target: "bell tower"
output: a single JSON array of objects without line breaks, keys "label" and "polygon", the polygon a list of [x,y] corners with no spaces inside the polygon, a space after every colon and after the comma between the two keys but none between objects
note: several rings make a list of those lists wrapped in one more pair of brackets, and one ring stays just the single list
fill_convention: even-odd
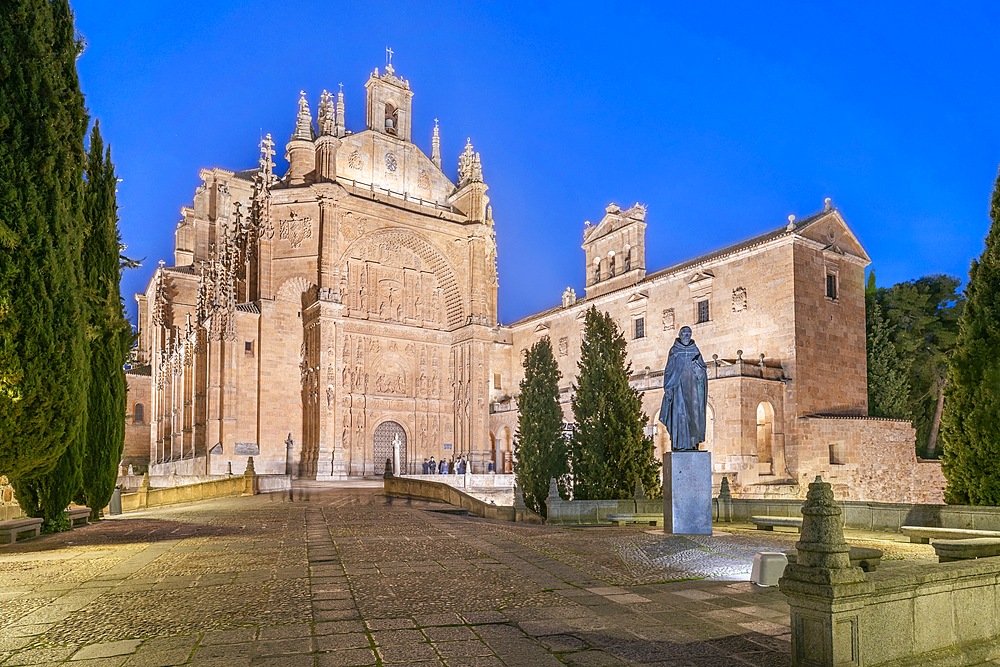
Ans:
[{"label": "bell tower", "polygon": [[367,96],[367,128],[389,136],[393,136],[408,142],[411,142],[411,120],[412,92],[408,81],[395,75],[391,59],[393,53],[391,49],[387,49],[387,63],[384,74],[380,76],[377,67],[366,84]]}]

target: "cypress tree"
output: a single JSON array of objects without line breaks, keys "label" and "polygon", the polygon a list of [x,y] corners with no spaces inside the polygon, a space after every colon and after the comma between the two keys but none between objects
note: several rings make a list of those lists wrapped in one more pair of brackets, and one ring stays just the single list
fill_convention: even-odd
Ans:
[{"label": "cypress tree", "polygon": [[124,445],[126,401],[126,383],[123,366],[127,359],[132,338],[131,329],[125,317],[119,287],[122,265],[119,259],[121,244],[117,225],[116,188],[117,180],[108,147],[105,155],[99,124],[94,123],[87,160],[84,202],[84,213],[88,229],[83,248],[83,256],[88,298],[90,354],[90,382],[87,406],[87,427],[83,458],[81,501],[92,509],[92,518],[97,520],[99,510],[107,505],[113,491]]},{"label": "cypress tree", "polygon": [[535,512],[547,517],[546,501],[551,477],[559,480],[561,496],[566,497],[565,477],[569,471],[567,446],[562,434],[562,410],[558,401],[560,373],[548,337],[544,337],[524,352],[524,377],[520,384],[518,427],[515,454],[514,470],[518,486],[522,489],[526,505]]},{"label": "cypress tree", "polygon": [[958,339],[951,357],[949,381],[946,392],[942,422],[943,453],[942,458],[943,470],[947,479],[946,499],[948,503],[979,505],[1000,505],[1000,362],[1000,226],[1000,174],[998,174],[992,197],[990,211],[991,225],[981,257],[971,265],[964,310],[959,320]]},{"label": "cypress tree", "polygon": [[88,121],[76,73],[76,59],[81,49],[75,39],[72,15],[66,0],[6,0],[0,4],[0,154],[0,473],[10,477],[25,512],[56,519],[78,487],[79,471],[70,470],[78,457],[71,450],[82,438],[88,379],[87,355],[81,291],[83,141]]},{"label": "cypress tree", "polygon": [[892,340],[893,329],[884,316],[882,308],[876,298],[875,273],[871,272],[866,292],[868,406],[869,416],[902,419],[909,418],[909,402],[910,386],[906,376],[906,368]]},{"label": "cypress tree", "polygon": [[593,305],[586,313],[577,380],[572,405],[576,426],[571,442],[571,451],[574,499],[627,499],[632,497],[636,481],[641,481],[649,496],[654,497],[660,494],[659,464],[655,459],[652,439],[643,434],[647,419],[642,411],[640,394],[628,384],[632,366],[627,360],[626,342],[622,333],[609,314],[600,312]]}]

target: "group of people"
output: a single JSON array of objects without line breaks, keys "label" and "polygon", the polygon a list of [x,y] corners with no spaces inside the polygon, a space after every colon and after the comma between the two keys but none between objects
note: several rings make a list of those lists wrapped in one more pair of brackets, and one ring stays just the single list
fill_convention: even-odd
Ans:
[{"label": "group of people", "polygon": [[[426,475],[431,474],[465,474],[471,471],[470,465],[466,456],[462,454],[457,461],[453,458],[449,459],[443,459],[438,463],[433,456],[424,459],[422,466],[422,474]],[[493,462],[487,462],[488,472],[493,472]]]}]

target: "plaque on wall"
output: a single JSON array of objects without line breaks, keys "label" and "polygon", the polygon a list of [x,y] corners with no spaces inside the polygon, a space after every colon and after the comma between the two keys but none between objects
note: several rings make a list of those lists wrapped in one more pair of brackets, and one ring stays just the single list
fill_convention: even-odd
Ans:
[{"label": "plaque on wall", "polygon": [[443,448],[445,450],[452,450],[453,448],[452,444],[450,443],[444,443]]},{"label": "plaque on wall", "polygon": [[236,442],[234,451],[235,455],[249,455],[247,456],[258,455],[260,453],[258,444],[254,442]]}]

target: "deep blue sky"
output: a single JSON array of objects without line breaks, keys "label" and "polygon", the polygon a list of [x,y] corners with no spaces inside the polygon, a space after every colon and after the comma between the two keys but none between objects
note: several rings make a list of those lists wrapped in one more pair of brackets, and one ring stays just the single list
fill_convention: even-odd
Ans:
[{"label": "deep blue sky", "polygon": [[497,225],[501,321],[508,322],[556,304],[567,284],[583,295],[583,220],[599,220],[608,202],[648,204],[647,265],[651,271],[783,225],[791,212],[801,218],[821,208],[824,197],[831,196],[870,253],[880,286],[943,271],[964,279],[988,229],[988,201],[1000,158],[1000,4],[993,2],[937,3],[650,3],[648,8],[580,3],[366,2],[107,2],[76,0],[77,27],[88,45],[78,65],[90,113],[100,120],[118,170],[121,229],[130,255],[146,261],[122,281],[129,312],[160,258],[170,261],[179,208],[191,202],[201,167],[254,167],[260,131],[273,133],[281,150],[293,128],[299,89],[307,91],[313,112],[321,90],[344,84],[349,129],[364,129],[364,83],[373,68],[385,66],[385,45],[393,46],[396,73],[410,80],[414,95],[414,140],[429,154],[433,118],[440,118],[445,171],[454,179],[458,155],[468,135],[481,153]]}]

